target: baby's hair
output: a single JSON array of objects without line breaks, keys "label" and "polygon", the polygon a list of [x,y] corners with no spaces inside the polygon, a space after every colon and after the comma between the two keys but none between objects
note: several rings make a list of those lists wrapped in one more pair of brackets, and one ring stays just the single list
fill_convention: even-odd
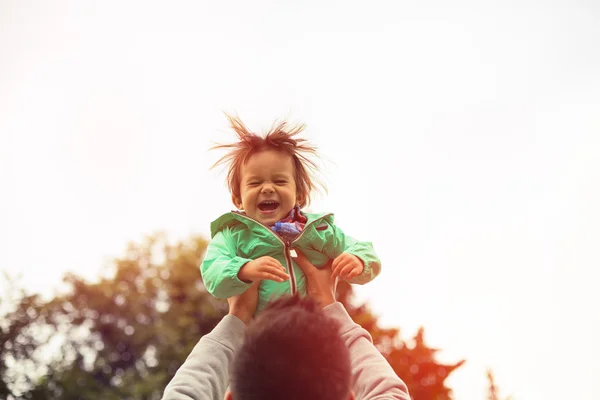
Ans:
[{"label": "baby's hair", "polygon": [[240,198],[241,168],[253,154],[266,150],[273,150],[280,151],[291,156],[293,160],[295,171],[295,179],[297,194],[301,201],[299,206],[304,207],[310,203],[310,193],[319,188],[326,189],[323,183],[315,177],[319,166],[309,157],[317,155],[317,148],[308,143],[306,139],[295,137],[305,129],[305,124],[290,125],[285,121],[276,122],[268,132],[263,136],[250,132],[239,117],[225,114],[238,138],[238,142],[227,144],[217,144],[210,149],[224,149],[229,151],[215,163],[211,168],[225,163],[228,167],[227,178],[228,188],[234,197]]}]

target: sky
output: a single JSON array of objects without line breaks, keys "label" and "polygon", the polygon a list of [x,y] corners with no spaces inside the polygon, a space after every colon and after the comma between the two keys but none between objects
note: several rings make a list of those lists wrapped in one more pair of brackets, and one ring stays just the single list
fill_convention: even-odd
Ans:
[{"label": "sky", "polygon": [[51,293],[68,270],[93,280],[132,241],[162,230],[174,241],[197,234],[208,235],[210,221],[233,208],[221,170],[208,170],[219,154],[208,152],[211,143],[232,140],[223,112],[237,113],[255,132],[265,131],[278,117],[307,124],[306,137],[318,146],[323,157],[322,174],[330,190],[312,203],[311,210],[335,212],[337,224],[348,234],[373,243],[384,264],[380,278],[358,289],[358,298],[369,303],[385,325],[398,327],[406,340],[424,325],[428,345],[441,349],[439,357],[443,362],[468,361],[447,380],[458,400],[485,399],[485,368],[493,368],[501,393],[517,400],[598,399],[600,395],[600,294],[596,270],[600,265],[600,50],[600,7],[595,1],[418,1],[314,1],[294,2],[118,1],[0,1],[0,8],[0,270],[21,275],[28,290]]}]

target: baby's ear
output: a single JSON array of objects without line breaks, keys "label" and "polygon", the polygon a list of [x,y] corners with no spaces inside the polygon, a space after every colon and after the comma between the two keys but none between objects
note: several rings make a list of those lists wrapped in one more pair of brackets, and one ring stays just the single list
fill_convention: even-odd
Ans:
[{"label": "baby's ear", "polygon": [[243,205],[240,198],[239,198],[232,194],[232,201],[235,206],[240,210],[243,210]]},{"label": "baby's ear", "polygon": [[297,206],[301,206],[304,205],[306,198],[307,197],[301,194],[299,194],[297,195],[296,204]]}]

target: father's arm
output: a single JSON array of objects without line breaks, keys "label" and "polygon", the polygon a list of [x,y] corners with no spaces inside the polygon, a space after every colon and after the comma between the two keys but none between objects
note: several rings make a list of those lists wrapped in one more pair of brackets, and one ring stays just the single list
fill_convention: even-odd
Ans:
[{"label": "father's arm", "polygon": [[330,268],[318,269],[313,266],[300,251],[296,249],[297,253],[296,261],[307,277],[307,292],[322,308],[325,314],[339,322],[342,336],[350,352],[354,393],[357,400],[411,400],[406,385],[395,373],[389,364],[372,343],[370,334],[364,329],[353,321],[341,303],[335,301],[335,289],[336,283],[332,277]]},{"label": "father's arm", "polygon": [[223,400],[229,380],[229,367],[234,356],[241,344],[246,326],[239,318],[233,315],[227,315],[219,323],[212,332],[202,337],[165,389],[162,400]]},{"label": "father's arm", "polygon": [[229,368],[235,354],[242,344],[246,326],[255,312],[258,300],[258,286],[260,282],[256,281],[244,293],[227,299],[229,306],[229,314],[222,319],[212,332],[202,337],[166,388],[162,400],[223,400],[229,381]]},{"label": "father's arm", "polygon": [[394,399],[403,400],[411,400],[406,385],[396,374],[387,361],[376,348],[373,344],[370,334],[363,328],[352,320],[341,303],[337,302],[323,308],[324,313],[340,323],[342,337],[350,351],[354,393],[357,400],[390,400]]}]

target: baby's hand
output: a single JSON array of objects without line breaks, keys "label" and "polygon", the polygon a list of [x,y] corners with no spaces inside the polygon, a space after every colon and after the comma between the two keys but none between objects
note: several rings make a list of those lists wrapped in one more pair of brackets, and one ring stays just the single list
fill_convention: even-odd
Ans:
[{"label": "baby's hand", "polygon": [[349,280],[361,274],[364,269],[364,265],[361,259],[354,255],[349,253],[343,253],[335,258],[332,264],[332,278],[338,277],[343,280]]},{"label": "baby's hand", "polygon": [[290,278],[289,277],[284,268],[275,258],[267,256],[263,256],[247,263],[241,267],[237,275],[240,280],[248,283],[259,280],[270,280],[278,282],[282,282]]}]

